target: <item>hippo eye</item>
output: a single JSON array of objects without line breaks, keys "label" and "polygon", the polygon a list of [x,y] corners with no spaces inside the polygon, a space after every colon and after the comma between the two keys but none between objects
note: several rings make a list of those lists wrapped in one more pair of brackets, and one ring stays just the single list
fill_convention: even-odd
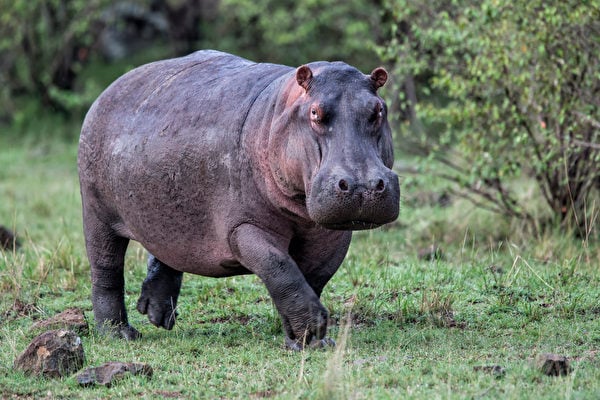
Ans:
[{"label": "hippo eye", "polygon": [[322,123],[323,119],[322,110],[318,107],[316,106],[312,106],[311,109],[310,113],[311,115],[311,121],[316,123],[318,124]]}]

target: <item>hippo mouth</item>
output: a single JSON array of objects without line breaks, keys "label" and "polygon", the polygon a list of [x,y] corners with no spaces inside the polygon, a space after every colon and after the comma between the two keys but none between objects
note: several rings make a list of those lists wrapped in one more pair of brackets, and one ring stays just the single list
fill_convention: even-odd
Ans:
[{"label": "hippo mouth", "polygon": [[336,223],[325,223],[319,224],[327,229],[334,230],[364,230],[373,229],[381,226],[384,224],[366,221],[354,220],[349,221]]},{"label": "hippo mouth", "polygon": [[396,220],[399,214],[399,200],[400,194],[398,178],[392,171],[388,175],[380,174],[385,178],[366,180],[362,179],[368,183],[355,183],[359,180],[351,176],[340,178],[336,175],[325,174],[321,175],[317,174],[313,180],[306,197],[306,207],[310,219],[319,225],[327,229],[352,231],[373,229]]}]

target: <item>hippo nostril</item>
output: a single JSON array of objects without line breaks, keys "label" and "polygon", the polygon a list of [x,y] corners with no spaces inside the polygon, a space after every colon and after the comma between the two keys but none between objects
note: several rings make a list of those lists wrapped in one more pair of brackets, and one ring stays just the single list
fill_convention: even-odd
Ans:
[{"label": "hippo nostril", "polygon": [[375,188],[376,191],[381,192],[385,189],[385,184],[383,180],[381,179],[379,179]]},{"label": "hippo nostril", "polygon": [[338,187],[344,192],[349,190],[349,186],[347,181],[343,179],[341,179],[338,183]]}]

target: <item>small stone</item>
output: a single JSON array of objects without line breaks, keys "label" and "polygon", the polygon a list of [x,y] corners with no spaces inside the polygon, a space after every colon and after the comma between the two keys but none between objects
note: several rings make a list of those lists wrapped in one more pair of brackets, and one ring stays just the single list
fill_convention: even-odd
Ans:
[{"label": "small stone", "polygon": [[565,376],[569,374],[572,370],[569,364],[568,358],[557,354],[545,353],[547,354],[541,354],[537,359],[537,365],[541,372],[548,376]]},{"label": "small stone", "polygon": [[4,249],[11,251],[17,250],[20,246],[20,244],[16,237],[16,235],[10,230],[1,225],[0,226],[0,250]]},{"label": "small stone", "polygon": [[81,335],[87,335],[89,332],[89,327],[82,309],[76,308],[69,308],[58,314],[57,314],[50,318],[36,323],[32,327],[32,329],[68,329],[76,332]]},{"label": "small stone", "polygon": [[82,368],[85,359],[84,352],[80,337],[74,332],[68,330],[60,329],[45,332],[35,337],[26,350],[15,360],[14,365],[15,369],[21,370],[28,374],[35,375],[41,375],[48,378],[57,378],[66,376],[71,374]]},{"label": "small stone", "polygon": [[87,368],[76,377],[77,381],[80,385],[85,387],[97,384],[109,387],[115,382],[121,379],[128,374],[135,375],[143,375],[150,378],[153,374],[153,370],[150,365],[143,363],[108,362],[98,367]]}]

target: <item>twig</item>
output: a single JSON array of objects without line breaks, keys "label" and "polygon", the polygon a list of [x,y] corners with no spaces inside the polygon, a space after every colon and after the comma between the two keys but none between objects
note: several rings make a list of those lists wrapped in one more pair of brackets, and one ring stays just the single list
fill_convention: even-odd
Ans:
[{"label": "twig", "polygon": [[578,111],[574,111],[574,114],[583,122],[588,123],[592,126],[598,129],[600,129],[600,122],[587,115],[584,114]]},{"label": "twig", "polygon": [[[517,255],[514,261],[510,271],[509,270],[508,276],[510,276],[511,272],[514,270],[516,265],[519,260],[526,265],[533,274],[545,285],[549,288],[554,291],[555,289],[554,287],[549,284],[532,268],[528,262],[519,255]],[[514,274],[513,279],[509,282],[508,286],[511,286],[514,281],[519,273],[521,269],[522,268],[518,268]]]},{"label": "twig", "polygon": [[571,142],[576,145],[583,147],[587,147],[589,148],[596,149],[600,150],[600,144],[588,142],[576,139],[572,139]]}]

